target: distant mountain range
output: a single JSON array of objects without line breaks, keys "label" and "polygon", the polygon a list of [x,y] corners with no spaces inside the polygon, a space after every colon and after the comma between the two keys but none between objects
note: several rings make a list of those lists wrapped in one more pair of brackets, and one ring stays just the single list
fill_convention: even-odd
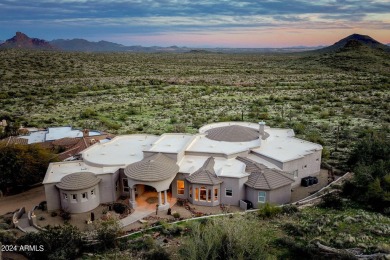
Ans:
[{"label": "distant mountain range", "polygon": [[276,53],[312,51],[319,52],[331,52],[338,51],[347,46],[358,45],[367,46],[371,48],[379,49],[389,51],[390,47],[386,45],[382,44],[368,36],[356,34],[351,35],[343,39],[328,47],[322,48],[322,46],[314,47],[309,47],[303,46],[283,48],[193,48],[173,46],[167,47],[151,46],[153,47],[133,46],[127,46],[106,41],[93,42],[82,39],[58,39],[51,41],[47,41],[35,38],[30,38],[22,32],[17,32],[15,36],[5,41],[0,41],[0,48],[16,48],[29,49],[52,50],[90,52],[145,52],[150,53],[161,52],[184,53],[188,52],[195,53]]}]

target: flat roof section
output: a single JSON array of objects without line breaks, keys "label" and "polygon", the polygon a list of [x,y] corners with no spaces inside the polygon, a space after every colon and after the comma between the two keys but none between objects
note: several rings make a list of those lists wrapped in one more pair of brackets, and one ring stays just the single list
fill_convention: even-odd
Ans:
[{"label": "flat roof section", "polygon": [[[83,133],[81,130],[77,129],[73,129],[73,128],[69,126],[64,126],[66,127],[49,127],[46,136],[46,141],[50,141],[60,139],[66,137],[76,138],[80,138],[83,137]],[[101,135],[101,133],[97,131],[89,131],[89,136],[92,136]]]},{"label": "flat roof section", "polygon": [[28,140],[28,144],[38,143],[45,142],[45,139],[47,131],[37,131],[35,132],[31,132],[29,135],[25,136],[18,136],[21,138],[26,139]]},{"label": "flat roof section", "polygon": [[186,151],[192,152],[207,153],[224,154],[228,155],[246,151],[252,148],[260,147],[260,139],[255,140],[247,142],[234,142],[216,141],[208,139],[204,134],[197,135],[192,144],[188,147]]},{"label": "flat roof section", "polygon": [[272,139],[270,140],[263,141],[261,147],[252,150],[252,151],[270,158],[281,162],[285,162],[301,158],[316,151],[322,150],[322,146],[318,144],[313,143],[300,139],[292,137],[279,137],[272,135]]},{"label": "flat roof section", "polygon": [[98,143],[85,150],[81,153],[84,161],[88,164],[98,166],[108,167],[109,166],[119,166],[128,165],[132,163],[137,162],[143,159],[143,151],[150,149],[152,145],[159,137],[152,135],[125,135],[123,136],[118,136],[112,139],[111,141],[103,143]]},{"label": "flat roof section", "polygon": [[83,161],[71,161],[69,162],[64,162],[50,163],[44,179],[42,184],[52,183],[56,183],[60,182],[62,178],[73,173],[78,172],[88,172],[93,173],[97,175],[101,174],[112,173],[118,170],[120,167],[97,167],[85,164]]},{"label": "flat roof section", "polygon": [[[239,161],[234,158],[228,159],[221,157],[214,157],[215,162],[214,169],[218,177],[243,177],[249,175],[245,171],[245,164]],[[179,164],[179,172],[192,174],[204,165],[205,161],[210,157],[208,156],[201,156],[185,155]]]},{"label": "flat roof section", "polygon": [[195,137],[193,135],[185,134],[177,134],[173,133],[171,134],[163,134],[159,139],[154,142],[148,151],[167,153],[178,153],[184,150],[192,141]]}]

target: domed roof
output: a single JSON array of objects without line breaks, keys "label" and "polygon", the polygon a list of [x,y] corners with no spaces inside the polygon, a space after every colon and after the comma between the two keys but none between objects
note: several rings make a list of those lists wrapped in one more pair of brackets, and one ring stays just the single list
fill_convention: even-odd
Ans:
[{"label": "domed roof", "polygon": [[76,172],[78,173],[73,173],[62,178],[60,182],[61,183],[56,184],[57,187],[62,190],[80,190],[90,188],[98,184],[101,180],[102,179],[97,178],[93,173],[89,172]]},{"label": "domed roof", "polygon": [[256,130],[252,128],[236,125],[229,125],[231,126],[226,126],[213,128],[207,131],[206,130],[207,135],[206,137],[212,140],[218,141],[235,142],[246,142],[255,140],[259,138],[259,132]]},{"label": "domed roof", "polygon": [[124,172],[126,176],[132,179],[140,181],[149,181],[147,182],[156,181],[160,181],[165,180],[177,174],[179,170],[179,167],[176,162],[165,155],[159,153],[148,157],[138,162],[129,165],[125,168]]}]

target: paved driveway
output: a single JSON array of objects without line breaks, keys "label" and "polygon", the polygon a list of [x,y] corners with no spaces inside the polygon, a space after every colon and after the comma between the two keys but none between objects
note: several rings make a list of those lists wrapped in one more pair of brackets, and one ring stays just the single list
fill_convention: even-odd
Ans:
[{"label": "paved driveway", "polygon": [[18,209],[22,207],[25,207],[26,211],[27,211],[31,210],[33,206],[37,205],[42,201],[46,200],[44,189],[44,188],[43,184],[42,186],[36,187],[25,192],[18,194],[10,196],[5,196],[1,198],[0,199],[0,216],[9,212],[13,212]]}]

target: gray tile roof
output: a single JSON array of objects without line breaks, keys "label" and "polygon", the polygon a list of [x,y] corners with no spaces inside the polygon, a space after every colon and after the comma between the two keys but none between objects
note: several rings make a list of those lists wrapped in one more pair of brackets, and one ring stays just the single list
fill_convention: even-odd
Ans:
[{"label": "gray tile roof", "polygon": [[255,189],[262,190],[271,190],[279,188],[287,185],[291,185],[294,181],[294,179],[284,172],[279,170],[269,168],[262,164],[256,162],[250,159],[243,157],[237,157],[236,159],[246,164],[246,171],[251,173],[247,180],[246,185]]},{"label": "gray tile roof", "polygon": [[129,165],[125,168],[124,172],[126,176],[132,179],[140,181],[160,181],[165,180],[177,174],[179,170],[179,167],[174,160],[165,155],[161,153],[158,153],[147,157],[140,161]]},{"label": "gray tile roof", "polygon": [[213,128],[207,131],[206,130],[207,135],[206,137],[212,140],[218,141],[235,142],[245,142],[252,141],[258,139],[259,139],[259,131],[252,128],[236,125],[229,125],[231,126],[226,126]]},{"label": "gray tile roof", "polygon": [[76,172],[78,173],[73,173],[62,178],[60,182],[61,183],[56,184],[57,187],[62,190],[80,190],[90,188],[98,184],[101,180],[102,179],[97,178],[93,173],[89,172]]},{"label": "gray tile roof", "polygon": [[205,162],[203,166],[192,174],[186,178],[190,183],[212,185],[220,184],[223,180],[219,179],[214,170],[214,166],[215,162],[213,157],[209,157]]}]

